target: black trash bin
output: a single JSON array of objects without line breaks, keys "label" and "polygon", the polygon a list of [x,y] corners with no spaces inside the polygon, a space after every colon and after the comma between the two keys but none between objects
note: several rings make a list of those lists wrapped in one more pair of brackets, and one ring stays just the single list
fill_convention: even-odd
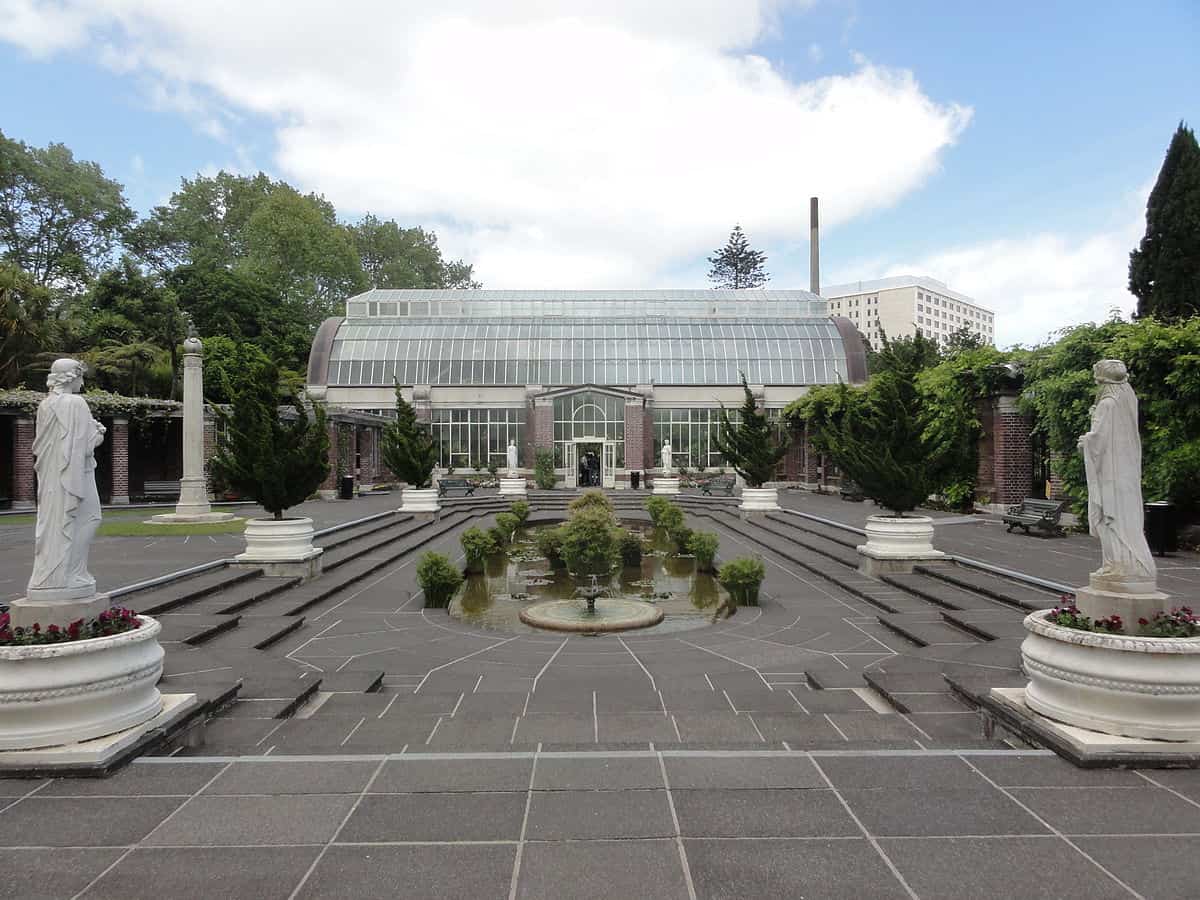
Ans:
[{"label": "black trash bin", "polygon": [[339,487],[339,499],[346,500],[354,499],[354,477],[350,475],[341,476]]},{"label": "black trash bin", "polygon": [[640,471],[633,471],[630,473],[631,489],[639,489],[640,485]]},{"label": "black trash bin", "polygon": [[1153,554],[1158,556],[1178,551],[1178,545],[1174,504],[1168,501],[1155,501],[1144,504],[1144,525],[1147,541]]}]

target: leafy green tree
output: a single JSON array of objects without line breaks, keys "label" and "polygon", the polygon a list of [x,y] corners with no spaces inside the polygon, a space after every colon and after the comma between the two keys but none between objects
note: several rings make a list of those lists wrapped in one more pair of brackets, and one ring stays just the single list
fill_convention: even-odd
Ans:
[{"label": "leafy green tree", "polygon": [[36,284],[69,292],[80,290],[105,263],[135,217],[126,202],[121,184],[106,177],[97,163],[76,160],[66,145],[55,143],[39,149],[0,135],[0,244],[3,248],[3,258],[28,274]]},{"label": "leafy green tree", "polygon": [[52,349],[59,329],[52,312],[51,295],[47,289],[38,284],[25,272],[13,265],[0,262],[0,387],[9,388],[32,382],[34,364],[39,354]]},{"label": "leafy green tree", "polygon": [[397,417],[386,425],[381,436],[380,451],[384,462],[400,480],[417,489],[423,489],[429,487],[437,461],[437,447],[430,429],[426,424],[418,422],[414,409],[403,397],[400,385],[396,383],[395,394]]},{"label": "leafy green tree", "polygon": [[765,253],[750,248],[747,238],[739,223],[733,230],[726,245],[716,251],[708,258],[711,268],[708,277],[716,289],[741,289],[762,287],[769,280],[769,276],[765,269],[766,257]]},{"label": "leafy green tree", "polygon": [[608,576],[620,561],[620,543],[615,521],[611,515],[597,506],[575,512],[560,530],[562,534],[561,553],[571,573],[578,576]]},{"label": "leafy green tree", "polygon": [[[204,389],[205,399],[209,403],[226,404],[232,402],[245,373],[271,364],[272,360],[256,345],[248,342],[237,342],[227,337],[219,336],[203,338]],[[281,396],[290,396],[291,392],[281,388]]]},{"label": "leafy green tree", "polygon": [[788,439],[780,440],[764,413],[759,410],[743,372],[742,377],[744,399],[739,422],[733,424],[725,407],[721,406],[721,424],[713,440],[719,451],[750,488],[759,488],[774,477],[777,465],[787,453]]},{"label": "leafy green tree", "polygon": [[403,228],[392,220],[383,221],[370,213],[356,224],[347,227],[360,260],[361,266],[370,287],[393,289],[417,288],[434,289],[477,288],[481,285],[473,279],[473,267],[462,261],[445,262],[437,242],[437,235],[419,227]]},{"label": "leafy green tree", "polygon": [[214,477],[260,503],[277,520],[281,520],[285,510],[302,502],[312,495],[329,474],[329,442],[323,409],[317,406],[311,419],[302,401],[294,405],[294,417],[287,421],[280,415],[279,373],[273,365],[267,364],[247,372],[234,397],[231,413],[222,415],[228,437],[211,464]]},{"label": "leafy green tree", "polygon": [[1129,289],[1138,299],[1137,316],[1171,320],[1200,314],[1200,146],[1192,130],[1181,122],[1171,141],[1156,183],[1148,198],[1145,235],[1130,257]]}]

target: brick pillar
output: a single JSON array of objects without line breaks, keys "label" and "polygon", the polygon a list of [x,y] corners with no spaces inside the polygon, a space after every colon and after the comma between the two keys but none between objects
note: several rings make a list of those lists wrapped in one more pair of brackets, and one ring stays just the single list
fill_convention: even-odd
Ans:
[{"label": "brick pillar", "polygon": [[362,426],[359,438],[359,451],[360,463],[359,482],[361,486],[371,487],[375,484],[377,470],[375,457],[376,453],[375,449],[378,430],[375,426]]},{"label": "brick pillar", "polygon": [[318,496],[327,500],[336,498],[337,492],[337,474],[338,454],[337,425],[330,419],[326,419],[326,427],[329,444],[327,459],[329,466],[329,471],[325,479],[318,489]]},{"label": "brick pillar", "polygon": [[12,509],[30,509],[36,507],[36,484],[32,448],[35,435],[35,421],[29,418],[18,418],[14,420],[13,435],[13,486]]},{"label": "brick pillar", "polygon": [[802,463],[801,480],[806,486],[815,489],[820,485],[820,457],[812,441],[810,427],[806,422],[802,435]]},{"label": "brick pillar", "polygon": [[1030,495],[1033,471],[1030,438],[1032,423],[1030,417],[1020,412],[1017,406],[1016,396],[997,396],[993,406],[996,497],[993,502],[1004,504],[1016,504]]},{"label": "brick pillar", "polygon": [[646,428],[646,416],[644,410],[644,401],[639,399],[627,398],[624,409],[625,461],[625,468],[630,471],[641,470],[643,461],[645,457]]},{"label": "brick pillar", "polygon": [[788,450],[784,460],[785,472],[785,479],[790,482],[798,482],[803,480],[804,464],[803,432],[799,430],[788,430],[789,441]]},{"label": "brick pillar", "polygon": [[346,437],[348,442],[347,453],[347,465],[345,474],[352,476],[356,489],[359,482],[359,474],[356,464],[358,456],[358,435],[359,429],[357,425],[351,424],[346,430]]},{"label": "brick pillar", "polygon": [[218,451],[217,430],[216,420],[210,408],[206,407],[203,432],[203,459],[206,472],[212,459]]},{"label": "brick pillar", "polygon": [[984,398],[977,401],[977,409],[982,430],[978,442],[978,461],[976,479],[976,500],[990,505],[999,503],[995,480],[995,464],[996,458],[995,449],[996,421],[994,413],[994,398]]},{"label": "brick pillar", "polygon": [[113,417],[108,439],[111,443],[110,453],[111,465],[111,487],[110,504],[115,505],[126,505],[130,503],[129,492],[129,419],[124,417]]}]

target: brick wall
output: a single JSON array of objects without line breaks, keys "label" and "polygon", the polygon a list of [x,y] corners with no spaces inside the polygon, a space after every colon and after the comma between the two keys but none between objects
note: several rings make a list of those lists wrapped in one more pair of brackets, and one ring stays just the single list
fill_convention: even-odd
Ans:
[{"label": "brick wall", "polygon": [[996,498],[995,469],[995,427],[994,406],[995,398],[984,398],[977,401],[977,410],[982,429],[978,444],[978,459],[976,479],[976,499],[982,502],[986,497],[988,503],[1000,503]]},{"label": "brick wall", "polygon": [[535,402],[532,413],[533,450],[553,450],[554,440],[554,425],[553,418],[554,412],[552,403],[544,402]]},{"label": "brick wall", "polygon": [[17,418],[14,423],[13,432],[13,508],[28,508],[34,506],[36,499],[36,488],[32,447],[35,434],[35,423],[33,419],[25,418]]},{"label": "brick wall", "polygon": [[319,490],[327,493],[331,491],[336,492],[337,485],[338,446],[337,425],[327,420],[326,429],[329,443],[327,459],[329,466],[329,471],[325,479],[320,486]]},{"label": "brick wall", "polygon": [[804,435],[802,431],[789,431],[788,435],[790,441],[787,453],[783,461],[784,467],[785,479],[792,482],[801,481],[804,469]]},{"label": "brick wall", "polygon": [[809,427],[806,423],[803,430],[802,439],[802,460],[801,480],[808,485],[819,485],[821,477],[819,469],[821,465],[820,455],[813,444]]}]

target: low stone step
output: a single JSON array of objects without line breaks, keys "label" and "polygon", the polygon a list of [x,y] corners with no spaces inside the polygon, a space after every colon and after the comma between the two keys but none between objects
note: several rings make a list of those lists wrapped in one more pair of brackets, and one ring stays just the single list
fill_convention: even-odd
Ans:
[{"label": "low stone step", "polygon": [[767,514],[767,518],[778,522],[792,529],[803,531],[827,541],[855,550],[857,546],[864,542],[865,536],[787,512],[773,512]]},{"label": "low stone step", "polygon": [[186,606],[187,612],[227,615],[250,610],[257,604],[299,585],[302,580],[298,577],[275,577],[263,576],[252,580],[238,584],[214,594],[189,602]]},{"label": "low stone step", "polygon": [[243,616],[238,627],[210,638],[211,646],[217,649],[264,649],[272,645],[303,627],[305,621],[303,616],[285,617]]},{"label": "low stone step", "polygon": [[314,543],[324,549],[328,553],[340,547],[368,537],[380,531],[413,520],[411,514],[401,514],[397,512],[392,512],[370,522],[348,528],[343,528],[325,535],[314,537]]},{"label": "low stone step", "polygon": [[977,635],[987,641],[1006,639],[1023,639],[1026,633],[1023,623],[1023,616],[1016,610],[1002,610],[994,612],[989,611],[943,612],[944,619],[953,625]]},{"label": "low stone step", "polygon": [[258,569],[236,569],[225,567],[211,571],[179,579],[170,583],[121,597],[121,603],[143,614],[156,616],[245,582],[261,577],[263,572]]},{"label": "low stone step", "polygon": [[157,617],[162,626],[162,630],[159,640],[162,644],[179,643],[194,645],[202,644],[223,632],[237,627],[241,617],[237,615],[208,615],[188,613],[167,613]]},{"label": "low stone step", "polygon": [[886,627],[921,646],[978,643],[978,638],[959,629],[943,620],[926,621],[919,617],[886,615],[880,615],[878,620]]},{"label": "low stone step", "polygon": [[910,574],[893,574],[880,576],[883,581],[939,606],[953,610],[990,609],[998,608],[996,601],[924,573],[915,571]]},{"label": "low stone step", "polygon": [[1062,596],[1054,592],[1015,582],[997,575],[956,565],[947,564],[934,566],[919,566],[916,571],[931,577],[986,596],[1007,604],[1029,611],[1053,608],[1060,600]]},{"label": "low stone step", "polygon": [[347,671],[323,674],[321,691],[335,693],[374,693],[379,691],[382,685],[385,672],[381,670],[365,670],[361,671]]}]

